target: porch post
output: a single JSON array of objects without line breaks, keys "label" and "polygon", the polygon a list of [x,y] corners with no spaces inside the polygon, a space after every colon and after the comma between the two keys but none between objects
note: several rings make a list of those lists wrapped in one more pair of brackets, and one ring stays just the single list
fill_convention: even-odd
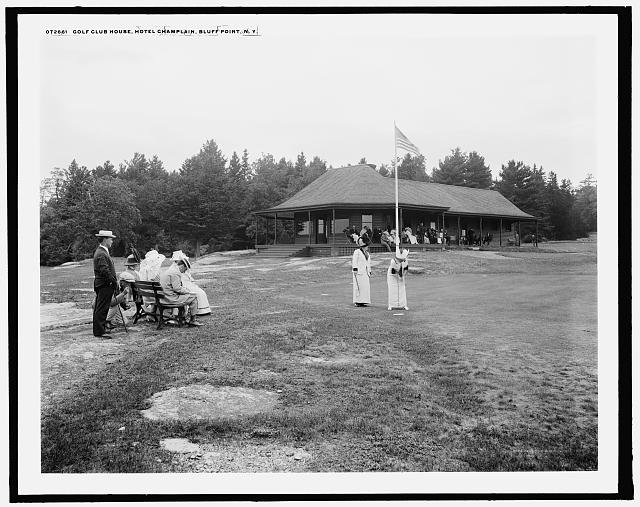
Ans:
[{"label": "porch post", "polygon": [[257,254],[258,238],[258,219],[259,215],[257,213],[255,216],[255,244],[256,252]]},{"label": "porch post", "polygon": [[332,208],[332,223],[331,227],[332,237],[332,255],[334,254],[335,242],[335,208]]},{"label": "porch post", "polygon": [[442,249],[444,250],[446,245],[445,230],[445,213],[443,210],[442,215]]},{"label": "porch post", "polygon": [[308,210],[308,243],[310,246],[311,242],[311,221],[310,210]]},{"label": "porch post", "polygon": [[483,224],[482,215],[480,218],[480,245],[478,246],[482,247],[483,241]]},{"label": "porch post", "polygon": [[520,228],[521,221],[518,221],[518,247],[522,246],[521,245],[521,226]]},{"label": "porch post", "polygon": [[274,213],[274,245],[278,244],[277,243],[277,213],[278,212]]},{"label": "porch post", "polygon": [[460,238],[461,233],[460,220],[460,215],[458,215],[457,224],[457,243],[459,247],[461,244],[461,236]]},{"label": "porch post", "polygon": [[399,208],[400,216],[399,220],[399,224],[400,230],[396,232],[400,241],[400,246],[402,243],[402,239],[401,232],[404,228],[403,223],[403,219],[402,208]]},{"label": "porch post", "polygon": [[500,218],[500,224],[499,241],[499,245],[501,248],[502,244],[502,236],[503,220],[504,219]]},{"label": "porch post", "polygon": [[538,222],[537,218],[535,222],[536,224],[536,231],[535,242],[535,246],[538,247]]}]

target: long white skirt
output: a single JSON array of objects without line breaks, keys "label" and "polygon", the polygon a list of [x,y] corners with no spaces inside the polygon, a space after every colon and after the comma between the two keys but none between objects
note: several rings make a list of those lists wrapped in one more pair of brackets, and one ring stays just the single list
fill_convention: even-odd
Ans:
[{"label": "long white skirt", "polygon": [[371,304],[370,297],[370,286],[369,275],[365,274],[352,274],[353,282],[353,303],[360,303]]},{"label": "long white skirt", "polygon": [[205,291],[194,283],[183,278],[182,281],[184,286],[191,292],[197,295],[198,308],[197,315],[207,315],[211,313],[211,311],[207,295],[206,295]]},{"label": "long white skirt", "polygon": [[388,307],[395,308],[403,308],[407,306],[406,289],[405,279],[400,277],[396,274],[392,274],[388,271],[387,275],[388,293]]}]

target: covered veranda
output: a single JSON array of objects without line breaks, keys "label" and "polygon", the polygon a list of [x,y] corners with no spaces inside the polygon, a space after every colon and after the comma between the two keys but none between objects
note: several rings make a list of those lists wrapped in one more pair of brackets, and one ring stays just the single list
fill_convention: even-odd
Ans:
[{"label": "covered veranda", "polygon": [[[355,245],[346,232],[351,230],[360,231],[365,224],[374,232],[384,230],[389,226],[395,230],[395,209],[387,207],[363,209],[335,208],[308,209],[304,211],[277,211],[265,210],[254,213],[256,233],[255,247],[258,252],[276,248],[285,251],[299,252],[305,255],[322,255],[331,256],[352,254]],[[437,240],[430,243],[424,235],[418,236],[415,244],[403,240],[402,247],[411,250],[422,250],[477,247],[490,248],[521,247],[523,240],[523,223],[533,235],[531,246],[537,247],[538,219],[516,219],[508,216],[455,214],[433,208],[399,207],[400,230],[410,226],[414,234],[433,224],[437,234]],[[375,234],[370,248],[374,253],[388,250]],[[475,241],[467,239],[474,230]]]},{"label": "covered veranda", "polygon": [[[369,166],[360,165],[331,169],[288,199],[272,208],[255,211],[255,246],[259,252],[269,248],[309,255],[345,255],[351,253],[355,245],[348,235],[359,232],[367,225],[373,234],[371,249],[385,251],[387,247],[380,242],[381,231],[395,229],[395,184],[392,178],[384,177]],[[524,228],[533,238],[532,246],[538,246],[537,218],[522,211],[497,191],[492,190],[407,180],[398,180],[398,218],[400,231],[408,227],[418,240],[402,242],[410,249],[430,249],[458,247],[495,247],[522,246]]]}]

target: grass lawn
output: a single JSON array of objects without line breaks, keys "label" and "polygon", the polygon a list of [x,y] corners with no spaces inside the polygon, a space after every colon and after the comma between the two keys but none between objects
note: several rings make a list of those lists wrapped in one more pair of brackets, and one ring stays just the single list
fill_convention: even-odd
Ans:
[{"label": "grass lawn", "polygon": [[[413,255],[407,286],[409,312],[386,311],[386,255],[374,255],[371,308],[355,308],[351,303],[350,258],[265,259],[258,256],[223,256],[207,264],[204,260],[193,267],[196,279],[206,291],[214,312],[199,329],[168,327],[158,332],[152,323],[139,323],[127,334],[120,332],[111,341],[93,338],[89,324],[41,332],[42,472],[263,472],[597,470],[597,338],[596,243],[546,243],[538,250],[495,252],[430,252]],[[153,393],[189,385],[250,388],[278,394],[274,409],[245,417],[213,412],[210,419],[152,421],[141,416]],[[90,308],[92,280],[90,260],[71,268],[41,268],[42,303],[74,302],[81,308]],[[200,453],[173,453],[159,445],[165,438],[184,438],[199,446]]]}]

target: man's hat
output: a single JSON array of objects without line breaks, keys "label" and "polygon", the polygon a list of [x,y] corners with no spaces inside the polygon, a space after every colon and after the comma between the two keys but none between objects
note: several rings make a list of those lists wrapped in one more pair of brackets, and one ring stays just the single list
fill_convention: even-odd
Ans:
[{"label": "man's hat", "polygon": [[139,264],[139,263],[133,254],[132,254],[128,256],[124,264],[126,266],[130,266]]},{"label": "man's hat", "polygon": [[95,236],[100,237],[109,237],[114,238],[117,236],[113,235],[112,231],[108,230],[100,230],[98,234],[95,234]]}]

